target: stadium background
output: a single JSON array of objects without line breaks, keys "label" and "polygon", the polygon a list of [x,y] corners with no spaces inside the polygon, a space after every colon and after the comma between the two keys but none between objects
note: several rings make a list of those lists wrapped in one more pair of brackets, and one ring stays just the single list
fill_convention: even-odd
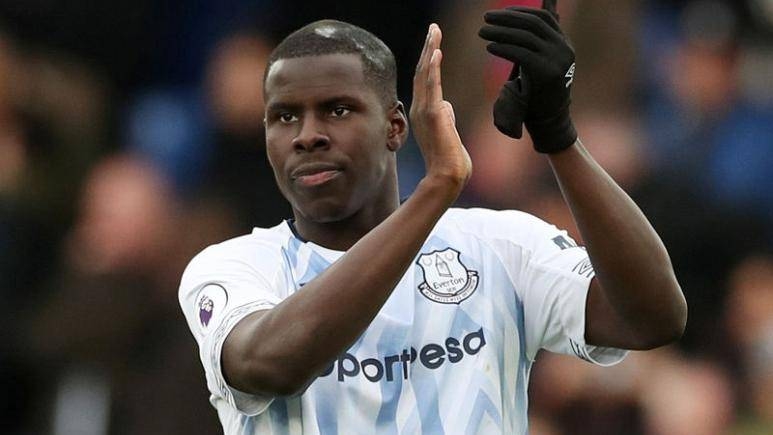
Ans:
[{"label": "stadium background", "polygon": [[[429,21],[438,21],[444,30],[444,91],[457,110],[458,126],[474,161],[475,173],[459,204],[523,209],[576,232],[543,157],[495,132],[489,110],[509,66],[488,56],[476,34],[483,11],[507,3],[498,1],[412,1],[116,0],[110,1],[0,0],[0,299],[4,309],[0,319],[0,431],[4,434],[210,434],[220,430],[210,406],[194,343],[175,299],[178,280],[187,260],[207,244],[279,222],[289,211],[275,189],[263,150],[261,80],[266,56],[279,37],[318,17],[345,19],[373,31],[395,50],[400,70],[401,99],[409,103],[411,74]],[[607,434],[654,435],[761,435],[773,432],[773,124],[773,0],[717,1],[560,0],[562,22],[578,53],[573,112],[580,134],[595,156],[641,205],[667,244],[691,309],[686,337],[677,345],[653,352],[634,354],[619,366],[602,370],[567,357],[540,355],[531,379],[531,435]],[[414,143],[401,150],[401,190],[407,195],[421,175],[423,165]]]}]

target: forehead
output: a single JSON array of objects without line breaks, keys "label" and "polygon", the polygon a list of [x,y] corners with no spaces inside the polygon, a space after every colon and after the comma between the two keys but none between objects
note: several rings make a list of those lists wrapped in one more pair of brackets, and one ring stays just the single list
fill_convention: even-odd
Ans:
[{"label": "forehead", "polygon": [[326,54],[328,55],[310,56],[278,60],[271,66],[265,82],[265,90],[267,102],[273,99],[289,96],[306,95],[322,92],[361,92],[369,89],[365,79],[362,60],[358,54]]}]

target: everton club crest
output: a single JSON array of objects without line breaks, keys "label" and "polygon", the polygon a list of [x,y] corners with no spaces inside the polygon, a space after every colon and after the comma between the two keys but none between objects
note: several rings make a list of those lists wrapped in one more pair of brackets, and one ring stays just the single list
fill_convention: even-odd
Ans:
[{"label": "everton club crest", "polygon": [[420,292],[429,299],[438,303],[453,304],[459,304],[470,296],[476,289],[478,285],[478,272],[467,268],[460,260],[460,252],[450,247],[443,250],[420,255],[417,262],[423,272],[424,280],[419,286]]}]

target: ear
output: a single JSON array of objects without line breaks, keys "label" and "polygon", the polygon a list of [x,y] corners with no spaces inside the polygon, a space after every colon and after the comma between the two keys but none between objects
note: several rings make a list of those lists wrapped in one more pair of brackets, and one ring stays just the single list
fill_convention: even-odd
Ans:
[{"label": "ear", "polygon": [[387,146],[390,151],[395,152],[400,149],[407,139],[409,127],[408,125],[408,121],[403,103],[399,101],[388,111],[389,123],[389,129],[387,139]]}]

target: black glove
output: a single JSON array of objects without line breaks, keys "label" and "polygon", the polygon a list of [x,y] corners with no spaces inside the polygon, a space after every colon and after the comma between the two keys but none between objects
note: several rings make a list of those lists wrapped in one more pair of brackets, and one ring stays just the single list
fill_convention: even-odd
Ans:
[{"label": "black glove", "polygon": [[515,64],[509,78],[504,84],[497,99],[494,104],[493,112],[494,116],[494,123],[499,131],[508,136],[518,139],[522,138],[522,132],[523,122],[526,116],[528,105],[528,83],[524,80],[520,67]]},{"label": "black glove", "polygon": [[[514,138],[520,131],[519,121],[523,120],[530,133],[537,151],[545,153],[557,152],[570,146],[577,140],[577,134],[569,116],[570,90],[574,74],[574,51],[562,33],[554,14],[549,11],[522,7],[513,7],[502,10],[490,11],[485,14],[486,25],[481,28],[479,36],[491,42],[486,48],[491,54],[520,64],[520,75],[506,83],[494,108],[495,124],[500,131]],[[524,105],[527,107],[525,116],[521,116]]]},{"label": "black glove", "polygon": [[[508,136],[518,139],[522,138],[522,128],[528,106],[528,84],[523,78],[523,72],[518,62],[513,62],[513,67],[507,80],[504,84],[494,105],[494,123],[500,132]],[[517,0],[513,2],[518,6],[541,8],[550,12],[558,19],[556,0]]]}]

